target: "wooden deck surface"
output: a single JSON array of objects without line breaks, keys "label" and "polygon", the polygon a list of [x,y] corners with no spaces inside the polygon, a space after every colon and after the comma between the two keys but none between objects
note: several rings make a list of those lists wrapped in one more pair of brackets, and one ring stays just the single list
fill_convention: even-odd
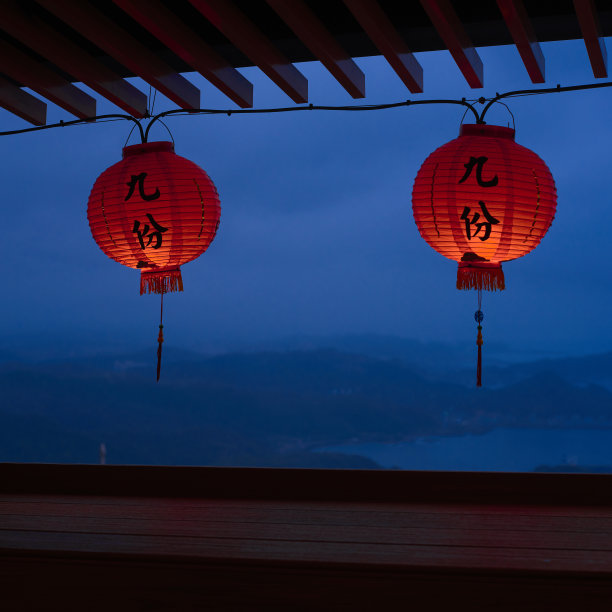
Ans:
[{"label": "wooden deck surface", "polygon": [[402,605],[402,609],[565,610],[612,610],[612,477],[599,475],[445,473],[85,466],[0,465],[0,573],[2,610],[74,609],[189,610],[194,609],[383,610]]}]

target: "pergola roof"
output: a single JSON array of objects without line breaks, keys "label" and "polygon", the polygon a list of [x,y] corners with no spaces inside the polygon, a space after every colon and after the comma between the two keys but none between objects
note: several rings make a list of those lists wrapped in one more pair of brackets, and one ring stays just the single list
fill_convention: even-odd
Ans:
[{"label": "pergola roof", "polygon": [[595,78],[607,77],[607,59],[603,36],[612,35],[612,2],[608,0],[428,0],[397,2],[390,0],[36,0],[2,0],[0,7],[0,106],[35,125],[46,123],[46,103],[23,90],[24,86],[80,118],[96,115],[96,100],[73,84],[80,81],[136,118],[147,113],[147,95],[124,79],[137,75],[182,108],[200,107],[200,92],[182,73],[197,71],[243,109],[253,105],[253,85],[235,68],[257,66],[296,103],[308,102],[308,81],[293,63],[320,60],[352,98],[365,97],[366,76],[351,58],[382,54],[412,94],[423,93],[423,83],[427,78],[413,53],[448,48],[471,88],[483,87],[483,65],[476,48],[484,46],[515,44],[533,83],[545,82],[545,60],[539,42],[583,38]]}]

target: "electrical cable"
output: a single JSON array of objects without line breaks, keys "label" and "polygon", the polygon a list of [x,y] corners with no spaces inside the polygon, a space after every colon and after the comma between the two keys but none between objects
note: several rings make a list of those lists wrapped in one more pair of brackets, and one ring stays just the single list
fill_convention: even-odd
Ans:
[{"label": "electrical cable", "polygon": [[[501,99],[565,92],[586,90],[612,87],[612,81],[606,82],[567,86],[558,85],[552,88],[544,88],[528,90],[519,90],[502,93],[498,93],[492,98],[481,97],[477,99],[438,99],[408,100],[392,103],[337,106],[316,105],[312,104],[288,107],[249,109],[174,109],[163,112],[151,117],[148,112],[145,118],[151,119],[145,129],[139,119],[129,115],[111,114],[60,122],[53,124],[0,132],[0,136],[6,136],[22,134],[60,127],[79,125],[87,123],[102,123],[107,121],[126,120],[133,122],[138,129],[143,143],[147,142],[148,136],[151,128],[158,120],[167,128],[161,119],[170,116],[203,115],[264,114],[307,111],[345,111],[350,112],[383,110],[420,105],[449,104],[464,106],[466,110],[464,114],[471,110],[477,123],[484,124],[485,115],[495,103],[503,104],[509,110],[508,106]],[[480,113],[474,106],[477,102],[485,106]],[[155,93],[151,103],[155,104]]]},{"label": "electrical cable", "polygon": [[0,136],[5,136],[21,134],[45,130],[48,129],[79,125],[87,123],[101,123],[108,122],[105,120],[127,120],[132,121],[139,130],[141,138],[144,143],[144,131],[142,125],[139,120],[130,115],[116,114],[110,114],[106,115],[101,115],[93,117],[68,121],[60,120],[58,123],[15,130],[0,132]]}]

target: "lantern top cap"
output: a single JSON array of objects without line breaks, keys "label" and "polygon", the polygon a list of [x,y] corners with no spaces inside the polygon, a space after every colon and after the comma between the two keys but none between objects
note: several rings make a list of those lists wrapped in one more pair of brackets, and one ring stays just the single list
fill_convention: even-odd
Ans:
[{"label": "lantern top cap", "polygon": [[131,156],[148,153],[167,152],[174,153],[174,145],[172,142],[164,141],[158,141],[156,142],[148,142],[124,147],[122,151],[122,158],[124,159]]},{"label": "lantern top cap", "polygon": [[515,130],[512,128],[494,125],[480,124],[462,124],[460,131],[460,136],[475,136],[499,138],[504,138],[514,140],[515,134]]}]

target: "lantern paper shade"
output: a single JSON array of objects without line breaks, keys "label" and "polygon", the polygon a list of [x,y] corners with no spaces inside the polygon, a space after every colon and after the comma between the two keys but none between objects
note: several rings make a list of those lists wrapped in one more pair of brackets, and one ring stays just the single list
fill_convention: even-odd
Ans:
[{"label": "lantern paper shade", "polygon": [[220,218],[220,205],[216,188],[204,170],[192,162],[175,154],[172,142],[150,142],[123,148],[123,159],[103,172],[93,185],[88,204],[88,219],[93,237],[104,253],[122,265],[141,270],[141,293],[161,293],[183,290],[180,266],[196,258],[206,250],[216,235]]},{"label": "lantern paper shade", "polygon": [[459,262],[457,289],[503,289],[505,284],[501,263],[523,256],[536,247],[551,225],[556,209],[556,191],[553,178],[546,164],[532,151],[514,142],[514,129],[499,126],[474,124],[462,126],[459,137],[438,148],[425,160],[416,177],[412,195],[414,217],[421,236],[437,251],[446,257]]}]

